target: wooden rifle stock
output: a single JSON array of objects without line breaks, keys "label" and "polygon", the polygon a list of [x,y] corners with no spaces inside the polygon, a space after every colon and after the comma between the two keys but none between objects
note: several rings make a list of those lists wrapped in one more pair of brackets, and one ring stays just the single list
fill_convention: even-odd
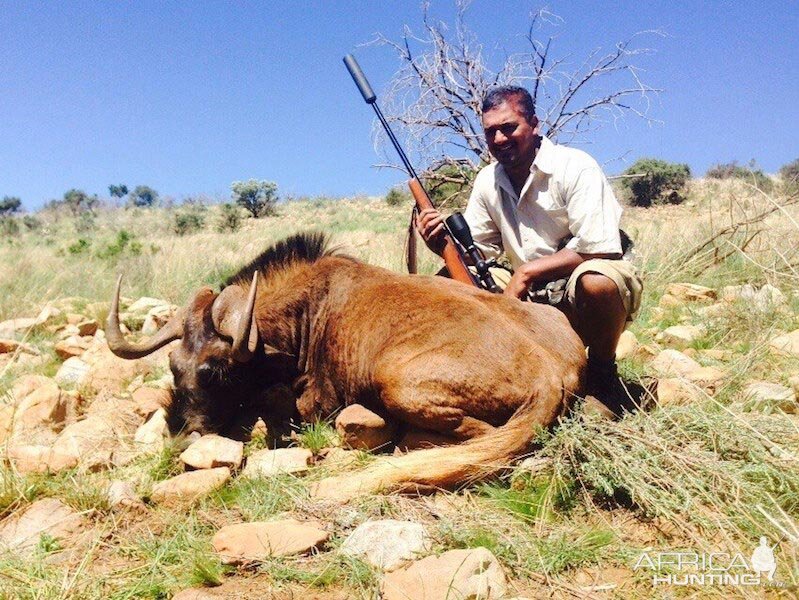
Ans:
[{"label": "wooden rifle stock", "polygon": [[[463,257],[449,231],[445,231],[445,245],[442,254],[445,264],[451,278],[460,282],[480,287],[469,270]],[[417,178],[413,178],[408,181],[409,187],[419,211],[429,208],[435,208],[423,186]]]}]

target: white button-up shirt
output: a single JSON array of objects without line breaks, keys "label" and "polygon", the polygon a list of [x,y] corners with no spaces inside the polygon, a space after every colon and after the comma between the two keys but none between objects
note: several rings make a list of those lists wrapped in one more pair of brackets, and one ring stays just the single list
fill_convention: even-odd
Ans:
[{"label": "white button-up shirt", "polygon": [[565,247],[584,254],[621,253],[619,226],[622,209],[598,163],[585,152],[553,143],[544,136],[521,194],[517,195],[509,178],[500,164],[495,162],[485,167],[478,173],[464,214],[477,245],[490,259],[504,251],[514,269],[526,262],[555,253],[566,239]]}]

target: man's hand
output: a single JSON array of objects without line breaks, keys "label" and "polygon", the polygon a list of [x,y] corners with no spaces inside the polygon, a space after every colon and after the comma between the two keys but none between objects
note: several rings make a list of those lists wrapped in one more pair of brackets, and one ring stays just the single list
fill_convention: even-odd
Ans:
[{"label": "man's hand", "polygon": [[415,221],[415,226],[417,231],[431,251],[440,256],[443,252],[446,243],[444,223],[444,218],[435,208],[429,208],[423,210],[417,214]]},{"label": "man's hand", "polygon": [[522,300],[526,295],[535,278],[533,271],[533,263],[531,262],[520,266],[514,273],[503,292],[505,294]]}]

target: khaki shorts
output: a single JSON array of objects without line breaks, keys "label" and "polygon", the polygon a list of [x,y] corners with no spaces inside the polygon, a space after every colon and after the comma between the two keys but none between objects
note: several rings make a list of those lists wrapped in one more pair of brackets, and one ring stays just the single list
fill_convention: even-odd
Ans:
[{"label": "khaki shorts", "polygon": [[[576,309],[576,290],[577,282],[584,273],[598,273],[611,279],[616,285],[618,289],[627,313],[627,321],[633,321],[639,311],[643,288],[643,283],[634,265],[626,260],[590,259],[580,264],[572,273],[567,282],[566,293],[563,302]],[[509,282],[512,274],[507,270],[500,268],[491,268],[491,273],[498,285],[504,289]]]}]

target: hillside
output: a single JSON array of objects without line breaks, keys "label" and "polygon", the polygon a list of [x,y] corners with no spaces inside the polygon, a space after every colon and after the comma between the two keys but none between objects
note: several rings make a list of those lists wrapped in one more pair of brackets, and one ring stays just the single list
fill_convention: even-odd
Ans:
[{"label": "hillside", "polygon": [[[292,446],[308,449],[295,473],[244,475],[235,459],[226,467],[190,471],[205,476],[207,491],[176,498],[164,483],[187,470],[181,455],[192,439],[164,437],[160,407],[171,379],[165,350],[131,363],[110,356],[102,332],[117,274],[124,273],[123,321],[131,331],[150,331],[202,285],[216,285],[270,244],[294,232],[313,229],[329,232],[346,253],[375,265],[401,272],[408,207],[389,207],[381,199],[307,200],[280,204],[277,216],[245,221],[238,232],[215,232],[219,206],[199,209],[207,225],[182,237],[174,233],[175,216],[189,208],[101,209],[91,218],[42,211],[35,226],[0,241],[0,598],[321,598],[417,597],[414,567],[431,580],[448,577],[444,558],[470,566],[477,595],[451,592],[450,597],[556,598],[795,597],[799,584],[799,214],[795,195],[763,192],[741,181],[696,180],[684,205],[625,209],[623,226],[634,240],[646,287],[642,311],[620,344],[621,369],[628,378],[654,376],[660,379],[660,404],[616,422],[582,409],[544,436],[535,457],[509,467],[501,479],[424,497],[376,495],[340,505],[315,501],[308,495],[312,483],[370,462],[367,452],[342,450],[333,425],[325,422],[293,431]],[[749,560],[762,535],[774,549],[777,567],[772,581],[655,586],[647,561],[667,553],[724,553]],[[245,564],[224,564],[219,531],[240,523],[293,520],[282,529],[317,538],[302,550]],[[408,544],[418,537],[419,563],[385,574],[372,555],[347,551],[353,532],[369,520],[412,521]],[[238,450],[254,465],[275,433],[260,430]],[[675,566],[673,560],[658,572],[679,577],[708,570]],[[380,548],[389,553],[399,533],[377,532]],[[419,264],[423,273],[435,272],[438,260],[425,251]],[[444,554],[483,547],[489,554]],[[741,575],[740,564],[723,573]]]}]

